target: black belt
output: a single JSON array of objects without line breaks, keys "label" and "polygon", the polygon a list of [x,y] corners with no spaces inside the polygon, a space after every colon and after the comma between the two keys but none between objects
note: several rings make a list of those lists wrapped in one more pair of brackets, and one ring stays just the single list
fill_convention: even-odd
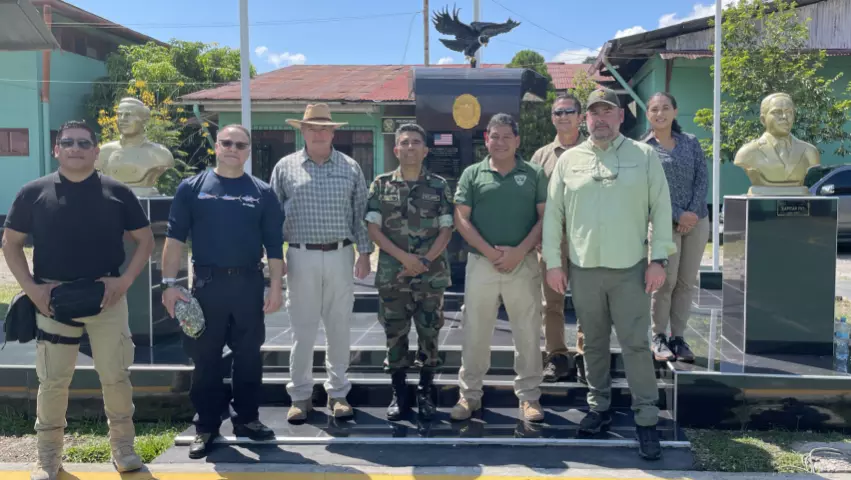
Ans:
[{"label": "black belt", "polygon": [[36,340],[43,340],[55,344],[59,344],[72,345],[81,343],[81,337],[69,337],[63,336],[56,334],[51,334],[46,332],[39,328],[37,331]]},{"label": "black belt", "polygon": [[[340,242],[331,242],[333,243],[321,244],[308,244],[290,243],[289,246],[295,248],[301,248],[303,245],[306,250],[332,251],[337,250],[340,246]],[[345,247],[350,245],[354,242],[348,239],[342,240],[342,246]]]},{"label": "black belt", "polygon": [[234,276],[255,273],[263,270],[262,264],[258,264],[250,267],[245,266],[235,267],[202,266],[196,266],[194,267],[196,274],[209,273],[215,275],[223,275]]}]

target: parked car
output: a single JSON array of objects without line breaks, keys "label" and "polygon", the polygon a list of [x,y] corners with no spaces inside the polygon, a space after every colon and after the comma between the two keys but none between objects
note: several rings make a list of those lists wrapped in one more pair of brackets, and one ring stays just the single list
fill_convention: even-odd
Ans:
[{"label": "parked car", "polygon": [[803,183],[813,195],[829,196],[838,197],[838,233],[837,240],[839,244],[847,245],[851,244],[851,164],[836,164],[832,165],[821,165],[809,168]]}]

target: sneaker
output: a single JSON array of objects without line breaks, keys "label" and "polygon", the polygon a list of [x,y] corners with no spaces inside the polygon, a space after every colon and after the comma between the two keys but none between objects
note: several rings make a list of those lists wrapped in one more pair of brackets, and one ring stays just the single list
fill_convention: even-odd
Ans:
[{"label": "sneaker", "polygon": [[273,430],[266,426],[258,420],[245,424],[233,424],[233,432],[236,437],[246,437],[254,441],[261,441],[270,440],[275,438],[275,434]]},{"label": "sneaker", "polygon": [[141,469],[144,465],[142,459],[135,451],[133,444],[132,443],[128,445],[122,445],[111,448],[112,462],[118,472],[121,473],[136,471]]},{"label": "sneaker", "polygon": [[544,418],[544,414],[539,401],[524,401],[520,403],[520,409],[522,413],[524,421],[535,422],[541,422]]},{"label": "sneaker", "polygon": [[460,421],[469,419],[473,413],[481,408],[481,400],[469,400],[461,397],[451,411],[450,416],[452,420]]},{"label": "sneaker", "polygon": [[605,427],[609,426],[612,422],[611,414],[608,410],[600,412],[592,410],[581,420],[579,427],[579,431],[583,433],[596,434],[600,433]]},{"label": "sneaker", "polygon": [[328,403],[328,407],[331,412],[333,417],[339,419],[348,418],[353,417],[354,413],[352,408],[345,398],[329,398]]},{"label": "sneaker", "polygon": [[665,334],[659,333],[661,334],[655,334],[652,340],[652,348],[651,346],[655,361],[675,361],[676,359],[675,355],[670,349],[667,342]]},{"label": "sneaker", "polygon": [[313,408],[312,402],[308,399],[303,401],[294,401],[287,413],[287,419],[289,423],[298,422],[302,422],[307,420],[307,415]]},{"label": "sneaker", "polygon": [[678,360],[684,362],[691,363],[695,361],[695,356],[683,338],[684,337],[672,337],[668,344],[669,347]]},{"label": "sneaker", "polygon": [[639,455],[643,458],[649,460],[658,460],[661,456],[661,446],[658,433],[656,426],[636,426],[636,435],[639,445]]},{"label": "sneaker", "polygon": [[206,456],[218,434],[206,433],[197,434],[194,439],[189,448],[189,458],[194,459],[199,459]]},{"label": "sneaker", "polygon": [[556,354],[551,356],[544,369],[543,374],[543,382],[553,383],[566,378],[569,376],[569,363],[567,357],[562,354]]}]

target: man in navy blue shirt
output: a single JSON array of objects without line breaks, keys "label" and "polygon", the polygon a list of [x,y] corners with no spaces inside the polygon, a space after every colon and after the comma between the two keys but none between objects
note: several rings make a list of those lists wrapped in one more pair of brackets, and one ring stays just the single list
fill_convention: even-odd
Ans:
[{"label": "man in navy blue shirt", "polygon": [[[245,173],[244,164],[249,156],[251,144],[249,131],[238,125],[228,125],[219,132],[215,148],[217,167],[183,181],[178,188],[172,203],[163,255],[163,304],[173,318],[175,301],[184,297],[173,287],[185,242],[191,237],[194,274],[192,295],[199,301],[206,320],[206,329],[198,339],[185,338],[194,366],[190,398],[197,412],[196,436],[190,447],[189,458],[200,458],[206,455],[214,439],[218,436],[222,413],[227,411],[229,396],[223,382],[221,360],[224,344],[233,351],[233,408],[236,414],[232,419],[234,435],[264,441],[274,437],[274,432],[258,420],[258,404],[262,375],[261,347],[265,340],[265,314],[279,310],[282,303],[282,278],[285,273],[282,232],[283,216],[279,201],[267,183]],[[264,247],[269,264],[270,288],[264,302],[265,282],[261,264]]]}]

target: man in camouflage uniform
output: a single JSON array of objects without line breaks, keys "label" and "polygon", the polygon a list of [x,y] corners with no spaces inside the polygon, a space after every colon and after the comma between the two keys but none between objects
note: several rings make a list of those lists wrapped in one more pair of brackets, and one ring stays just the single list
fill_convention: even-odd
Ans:
[{"label": "man in camouflage uniform", "polygon": [[442,178],[427,171],[422,164],[428,152],[425,132],[419,125],[407,124],[396,131],[394,152],[401,164],[395,171],[377,176],[370,188],[366,214],[369,236],[381,248],[375,282],[379,295],[378,319],[384,328],[387,338],[387,356],[384,370],[392,375],[394,396],[387,410],[387,419],[399,420],[409,407],[406,379],[409,346],[408,337],[412,319],[417,331],[418,349],[414,362],[421,370],[417,396],[419,414],[425,419],[431,419],[436,409],[432,398],[434,369],[439,366],[438,335],[443,323],[443,293],[450,283],[449,265],[444,251],[452,236],[453,210],[447,182]]}]

